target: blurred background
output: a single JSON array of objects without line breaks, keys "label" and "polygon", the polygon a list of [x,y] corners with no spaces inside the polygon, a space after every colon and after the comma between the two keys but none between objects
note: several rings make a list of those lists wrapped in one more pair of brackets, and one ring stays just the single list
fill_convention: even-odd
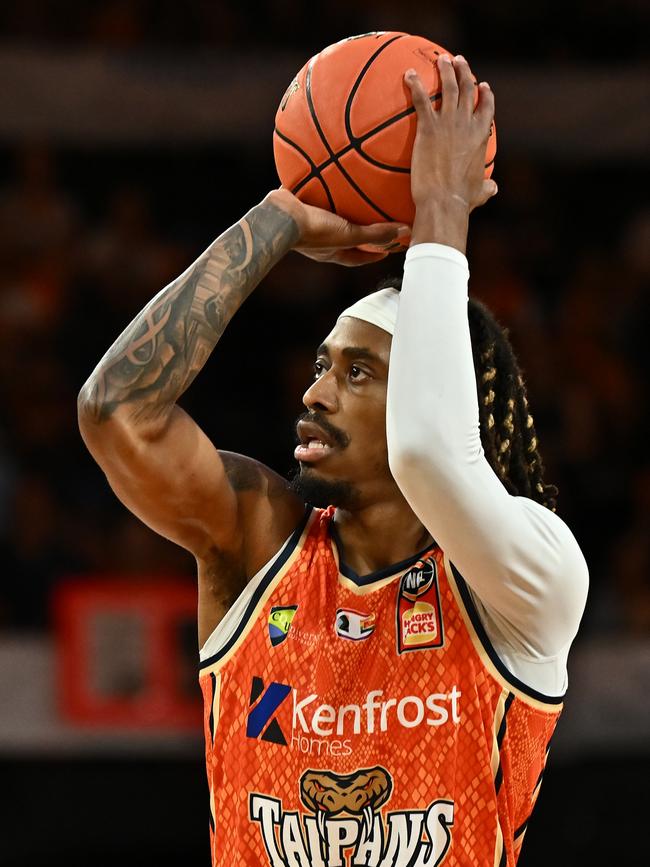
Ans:
[{"label": "blurred background", "polygon": [[[196,663],[194,563],[188,554],[152,534],[120,506],[81,443],[76,424],[76,393],[102,354],[149,298],[178,274],[220,233],[276,185],[271,143],[274,111],[290,80],[311,54],[345,36],[383,28],[420,33],[468,57],[477,76],[489,80],[497,96],[499,196],[473,219],[470,241],[471,289],[510,329],[525,372],[549,480],[560,488],[559,512],[575,532],[590,565],[592,593],[570,663],[570,691],[520,865],[647,864],[643,807],[650,764],[650,471],[647,406],[650,255],[648,69],[642,41],[648,25],[641,0],[563,3],[330,1],[324,7],[296,0],[187,0],[182,4],[159,0],[23,0],[0,7],[0,669],[0,865],[208,865],[208,812]],[[237,317],[183,403],[220,447],[252,455],[284,474],[292,470],[292,424],[311,373],[312,354],[343,305],[402,268],[401,258],[353,272],[317,265],[291,253],[268,277]]]}]

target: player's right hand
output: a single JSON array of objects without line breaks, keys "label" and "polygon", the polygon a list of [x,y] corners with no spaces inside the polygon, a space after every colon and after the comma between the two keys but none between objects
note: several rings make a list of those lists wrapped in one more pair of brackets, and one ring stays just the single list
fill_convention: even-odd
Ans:
[{"label": "player's right hand", "polygon": [[[303,203],[284,187],[269,193],[268,200],[291,215],[298,227],[299,237],[293,249],[308,257],[322,262],[332,262],[347,266],[356,266],[375,262],[384,258],[391,252],[397,252],[403,249],[399,241],[410,233],[410,227],[395,223],[378,223],[367,226],[356,225],[329,211]],[[383,251],[372,251],[357,249],[363,245],[370,245],[383,248]]]}]

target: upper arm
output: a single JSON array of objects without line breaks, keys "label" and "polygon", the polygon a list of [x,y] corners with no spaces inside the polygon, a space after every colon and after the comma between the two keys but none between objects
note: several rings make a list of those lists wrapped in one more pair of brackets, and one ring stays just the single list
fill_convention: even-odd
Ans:
[{"label": "upper arm", "polygon": [[210,440],[195,422],[180,407],[175,406],[164,429],[153,436],[145,436],[118,411],[109,420],[98,422],[90,418],[80,408],[79,421],[82,436],[89,450],[104,472],[112,489],[125,506],[153,530],[184,547],[200,558],[211,546],[218,545],[230,550],[237,546],[238,526],[238,507],[237,494],[230,482],[220,455]]},{"label": "upper arm", "polygon": [[510,496],[483,457],[465,464],[456,460],[442,472],[439,461],[433,462],[422,455],[412,468],[406,464],[395,469],[397,482],[410,505],[483,603],[499,613],[520,637],[519,648],[533,657],[553,657],[572,640],[577,630],[584,607],[588,582],[587,566],[578,544],[566,524],[554,513],[528,498]]},{"label": "upper arm", "polygon": [[153,530],[192,552],[199,562],[210,563],[214,558],[226,555],[239,565],[242,575],[253,574],[269,557],[292,530],[303,512],[304,504],[288,488],[287,482],[262,464],[240,455],[218,451],[200,427],[179,406],[174,406],[166,425],[154,435],[145,435],[118,409],[108,421],[97,422],[79,409],[80,429],[86,445],[104,472],[111,487],[123,504]]}]

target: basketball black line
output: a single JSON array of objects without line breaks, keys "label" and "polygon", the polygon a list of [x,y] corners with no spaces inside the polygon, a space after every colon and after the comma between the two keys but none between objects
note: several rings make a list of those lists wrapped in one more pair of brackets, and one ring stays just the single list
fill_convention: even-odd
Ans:
[{"label": "basketball black line", "polygon": [[[415,112],[415,107],[411,107],[393,116],[359,138],[354,138],[348,148],[354,149],[358,155],[368,162],[376,166],[393,172],[410,174],[410,168],[405,168],[382,163],[365,153],[361,147],[367,140],[375,135],[379,132]],[[442,96],[441,91],[429,97],[431,103],[438,101]]]},{"label": "basketball black line", "polygon": [[[316,176],[331,164],[336,162],[340,157],[355,149],[355,143],[349,143],[343,148],[335,153],[323,162],[317,165],[310,160],[310,162],[313,167],[312,172],[303,179],[294,189],[294,191],[302,188],[311,178]],[[363,143],[368,139],[397,121],[412,113],[416,110],[412,107],[390,118],[371,130],[363,136],[356,140]],[[410,173],[410,169],[403,169],[376,163],[380,167],[403,172]],[[430,96],[430,101],[434,102],[441,98],[441,92]],[[372,161],[372,158],[360,151],[357,152],[368,161]],[[284,136],[280,136],[287,140]]]},{"label": "basketball black line", "polygon": [[323,187],[329,203],[332,212],[336,213],[334,202],[328,186],[324,179],[322,178],[320,170],[306,152],[298,145],[282,133],[276,127],[274,131],[278,136],[282,140],[301,154],[311,167],[310,173],[300,182],[292,188],[291,192],[295,194],[312,179],[317,178]]},{"label": "basketball black line", "polygon": [[[348,138],[352,146],[360,156],[368,162],[378,167],[401,173],[410,173],[410,169],[390,166],[381,163],[366,155],[361,149],[362,140],[352,132],[350,116],[352,103],[361,83],[367,72],[378,56],[390,45],[403,36],[399,35],[389,40],[378,48],[368,59],[359,73],[351,89],[346,102],[344,118],[345,127]],[[385,122],[370,133],[367,137],[373,135],[400,119],[414,112],[414,106]]]},{"label": "basketball black line", "polygon": [[332,160],[353,189],[358,193],[360,197],[376,211],[384,220],[395,223],[395,219],[378,207],[356,183],[345,169],[341,165],[336,155],[332,149],[324,134],[317,117],[314,106],[311,91],[311,72],[315,58],[310,63],[307,70],[305,91],[308,105],[315,127]]}]

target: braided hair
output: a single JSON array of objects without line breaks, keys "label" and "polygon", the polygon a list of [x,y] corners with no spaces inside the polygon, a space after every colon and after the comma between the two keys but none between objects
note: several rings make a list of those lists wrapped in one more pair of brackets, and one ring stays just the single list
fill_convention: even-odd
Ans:
[{"label": "braided hair", "polygon": [[[554,485],[546,484],[543,477],[544,471],[532,415],[529,410],[525,384],[506,330],[497,321],[487,307],[471,297],[468,304],[468,316],[477,388],[481,440],[486,458],[506,489],[510,494],[529,497],[555,512],[558,490]],[[401,278],[387,278],[378,288],[392,287],[401,290]]]}]

